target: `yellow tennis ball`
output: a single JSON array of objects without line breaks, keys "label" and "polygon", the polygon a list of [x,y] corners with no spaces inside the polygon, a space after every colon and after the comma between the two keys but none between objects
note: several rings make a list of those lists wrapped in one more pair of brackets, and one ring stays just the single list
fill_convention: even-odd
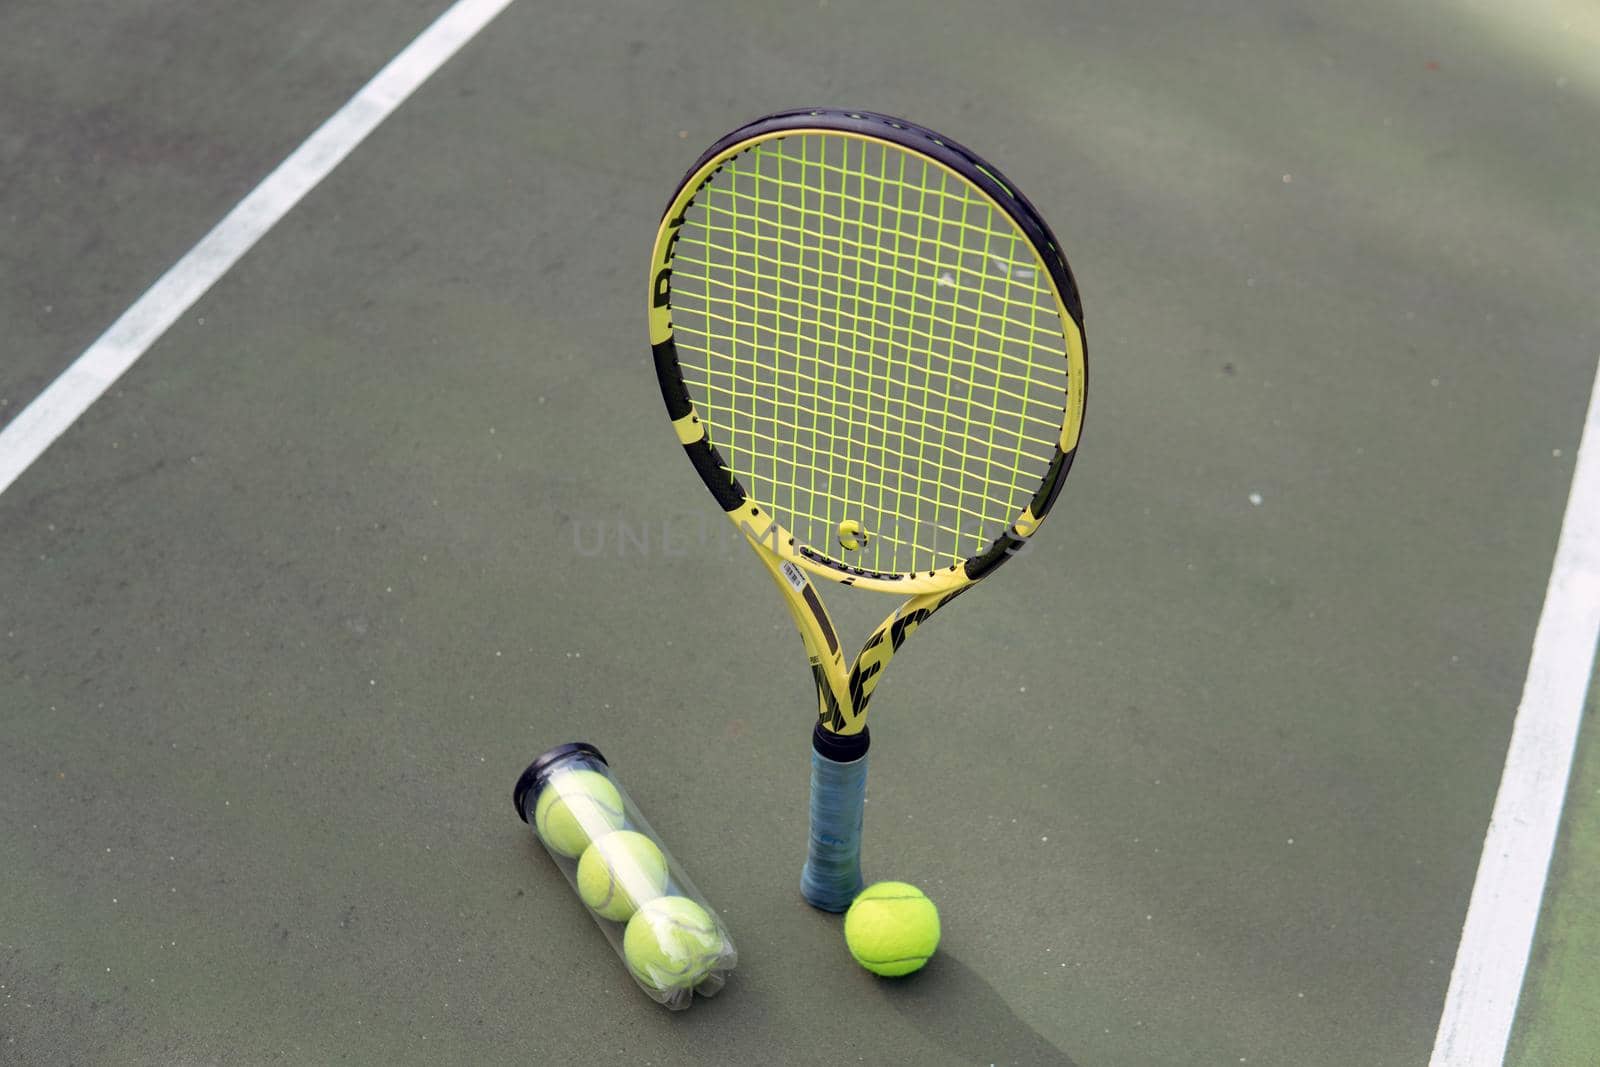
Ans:
[{"label": "yellow tennis ball", "polygon": [[566,857],[578,857],[594,839],[622,827],[624,820],[624,806],[617,788],[604,774],[591,770],[577,770],[554,774],[539,792],[534,820],[537,831],[549,847]]},{"label": "yellow tennis ball", "polygon": [[857,896],[846,913],[844,924],[845,940],[854,959],[866,969],[881,976],[902,976],[921,969],[939,945],[941,930],[937,908],[920,889],[907,883],[887,881],[870,885]]},{"label": "yellow tennis ball", "polygon": [[583,853],[577,868],[578,889],[583,901],[605,919],[627,921],[641,903],[663,895],[668,881],[667,864],[661,851],[649,837],[634,831],[618,830],[596,839]]},{"label": "yellow tennis ball", "polygon": [[678,896],[665,896],[644,903],[630,919],[624,934],[624,954],[631,972],[650,988],[665,991],[690,988],[707,975],[725,951],[722,937],[714,918],[694,900]]}]

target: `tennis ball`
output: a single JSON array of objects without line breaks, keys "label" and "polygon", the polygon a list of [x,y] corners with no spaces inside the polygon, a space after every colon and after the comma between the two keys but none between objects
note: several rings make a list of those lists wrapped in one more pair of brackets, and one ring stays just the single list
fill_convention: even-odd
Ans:
[{"label": "tennis ball", "polygon": [[901,882],[885,881],[868,886],[855,898],[845,916],[843,933],[853,958],[866,969],[881,976],[902,976],[921,969],[937,948],[941,932],[937,908],[916,886]]},{"label": "tennis ball", "polygon": [[578,889],[583,901],[604,918],[619,921],[627,920],[641,903],[663,895],[668,879],[667,864],[661,851],[649,837],[634,831],[618,830],[596,839],[583,853],[577,868]]},{"label": "tennis ball", "polygon": [[555,774],[539,792],[534,819],[536,829],[549,847],[567,857],[578,857],[593,839],[620,828],[624,821],[624,806],[618,790],[604,774],[591,770],[576,770]]},{"label": "tennis ball", "polygon": [[630,970],[641,982],[654,989],[664,991],[690,988],[707,975],[725,951],[721,935],[714,918],[695,901],[679,896],[664,896],[641,905],[629,921],[624,934],[624,954]]}]

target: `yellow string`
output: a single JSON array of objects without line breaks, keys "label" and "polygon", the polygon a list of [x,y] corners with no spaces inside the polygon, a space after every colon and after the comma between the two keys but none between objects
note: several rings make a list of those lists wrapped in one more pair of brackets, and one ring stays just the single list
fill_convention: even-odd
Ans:
[{"label": "yellow string", "polygon": [[[915,153],[879,142],[813,132],[768,140],[726,162],[688,208],[673,262],[672,315],[683,374],[710,439],[753,498],[767,506],[800,542],[835,560],[881,572],[906,573],[953,565],[985,549],[1028,504],[1052,459],[1064,417],[1068,365],[1061,319],[1039,255],[1013,221],[975,188]],[[869,535],[865,552],[851,553],[837,546],[838,523],[856,521]]]}]

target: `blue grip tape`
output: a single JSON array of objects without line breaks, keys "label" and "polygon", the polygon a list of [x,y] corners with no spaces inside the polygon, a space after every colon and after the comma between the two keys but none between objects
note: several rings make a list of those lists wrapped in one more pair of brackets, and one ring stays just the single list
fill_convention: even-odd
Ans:
[{"label": "blue grip tape", "polygon": [[813,750],[810,805],[810,834],[808,856],[801,878],[801,894],[813,907],[832,912],[844,912],[863,887],[859,856],[868,760],[867,756],[848,762],[836,762]]}]

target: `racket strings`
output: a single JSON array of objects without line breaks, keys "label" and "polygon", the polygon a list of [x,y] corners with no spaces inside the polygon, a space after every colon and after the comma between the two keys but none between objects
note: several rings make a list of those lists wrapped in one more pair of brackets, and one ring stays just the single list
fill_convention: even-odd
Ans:
[{"label": "racket strings", "polygon": [[[839,562],[877,572],[905,573],[955,565],[984,550],[1027,505],[1055,454],[1068,390],[1066,344],[1053,291],[1031,241],[977,189],[921,156],[882,142],[825,134],[801,134],[764,142],[730,161],[698,192],[681,231],[673,263],[672,312],[683,376],[711,439],[734,474],[802,542]],[[842,522],[858,524],[869,536],[858,551],[842,552],[834,544]]]}]

